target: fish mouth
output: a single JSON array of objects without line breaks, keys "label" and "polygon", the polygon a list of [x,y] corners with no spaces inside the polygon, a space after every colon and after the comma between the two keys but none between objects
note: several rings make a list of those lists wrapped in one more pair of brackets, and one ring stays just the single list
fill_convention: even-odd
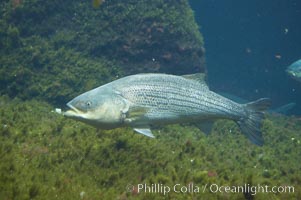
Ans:
[{"label": "fish mouth", "polygon": [[288,74],[293,77],[296,77],[296,73],[290,70],[286,70],[287,74]]},{"label": "fish mouth", "polygon": [[70,109],[63,113],[64,116],[69,117],[74,117],[79,116],[82,112],[72,105],[71,106],[71,102],[69,102],[66,104]]}]

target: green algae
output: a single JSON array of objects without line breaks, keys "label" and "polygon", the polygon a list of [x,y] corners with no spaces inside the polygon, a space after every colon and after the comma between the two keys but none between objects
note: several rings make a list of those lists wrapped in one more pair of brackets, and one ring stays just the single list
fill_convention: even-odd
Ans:
[{"label": "green algae", "polygon": [[[257,193],[254,199],[296,199],[301,196],[300,155],[300,136],[301,124],[299,118],[279,116],[268,116],[264,123],[263,131],[266,144],[262,147],[253,146],[240,132],[234,122],[221,120],[216,123],[211,134],[207,137],[195,127],[176,125],[161,127],[153,131],[157,139],[151,139],[135,133],[129,128],[123,128],[106,131],[98,130],[81,123],[64,118],[53,111],[54,105],[61,105],[78,94],[100,85],[125,74],[151,71],[158,72],[189,73],[195,69],[204,70],[202,65],[203,53],[203,39],[193,18],[193,14],[186,1],[168,1],[156,0],[106,1],[97,9],[91,9],[91,4],[81,1],[60,1],[24,0],[14,8],[11,1],[0,2],[1,15],[0,24],[0,78],[0,182],[0,199],[203,199],[252,199],[249,193],[243,194],[213,193],[208,190],[194,193],[190,192],[182,193],[171,192],[166,195],[161,193],[137,192],[137,184],[160,184],[172,187],[175,183],[187,188],[192,185],[203,186],[207,184],[231,185],[249,185],[265,184],[272,186],[282,186],[291,185],[295,187],[295,193]],[[128,185],[135,187],[128,191]]]},{"label": "green algae", "polygon": [[26,99],[36,98],[41,99],[47,99],[48,102],[57,103],[71,99],[75,94],[79,94],[96,86],[108,82],[110,77],[117,73],[116,64],[103,58],[99,58],[91,59],[73,50],[62,47],[56,49],[53,45],[38,36],[33,37],[22,41],[24,46],[19,48],[18,53],[14,52],[0,56],[0,61],[3,66],[0,70],[1,80],[1,88],[0,86],[1,93],[5,93],[12,97],[18,96],[19,98]]},{"label": "green algae", "polygon": [[204,72],[204,57],[203,38],[194,19],[192,11],[187,1],[183,0],[176,2],[159,0],[145,1],[138,0],[122,1],[113,0],[104,2],[100,8],[94,9],[90,2],[74,1],[60,1],[56,0],[49,2],[38,0],[28,1],[5,1],[0,3],[1,12],[0,17],[0,61],[1,65],[0,74],[0,95],[7,94],[11,97],[26,99],[38,98],[59,105],[82,92],[110,81],[118,76],[142,72],[189,73],[197,71]]},{"label": "green algae", "polygon": [[177,183],[186,188],[192,185],[201,187],[207,184],[214,184],[234,186],[248,184],[252,185],[265,184],[271,186],[280,186],[291,185],[295,187],[295,193],[259,193],[255,195],[255,199],[294,199],[300,196],[300,187],[301,181],[299,160],[301,147],[299,134],[301,123],[299,118],[279,116],[268,116],[264,123],[263,132],[265,144],[262,148],[251,144],[232,121],[221,120],[216,123],[211,134],[207,136],[194,127],[188,126],[172,125],[153,130],[157,139],[151,139],[142,135],[134,133],[130,128],[121,128],[107,131],[97,130],[84,124],[67,119],[52,111],[52,107],[47,103],[35,100],[23,101],[16,99],[12,100],[4,95],[0,100],[1,105],[0,110],[0,153],[1,157],[0,168],[0,196],[6,199],[67,199],[79,199],[81,195],[86,199],[222,199],[244,199],[246,194],[240,193],[234,194],[203,192],[190,192],[182,193],[170,192],[166,197],[161,193],[147,193],[135,190],[128,192],[126,189],[127,185],[148,184],[160,184],[171,187]]}]

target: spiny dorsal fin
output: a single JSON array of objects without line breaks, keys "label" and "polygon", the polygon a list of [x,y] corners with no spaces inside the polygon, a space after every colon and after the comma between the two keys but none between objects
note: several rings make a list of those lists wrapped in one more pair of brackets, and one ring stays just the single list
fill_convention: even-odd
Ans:
[{"label": "spiny dorsal fin", "polygon": [[183,76],[181,77],[185,77],[183,78],[194,80],[200,82],[205,82],[205,77],[207,76],[203,73],[196,73],[194,74],[181,75]]},{"label": "spiny dorsal fin", "polygon": [[194,73],[196,74],[192,74],[182,75],[182,77],[188,79],[193,80],[198,82],[203,86],[207,88],[208,88],[208,85],[206,83],[206,77],[205,73]]}]

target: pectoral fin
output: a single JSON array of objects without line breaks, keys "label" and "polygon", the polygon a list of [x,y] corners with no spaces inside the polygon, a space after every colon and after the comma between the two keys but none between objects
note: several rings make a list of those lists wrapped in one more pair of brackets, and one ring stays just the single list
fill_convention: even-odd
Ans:
[{"label": "pectoral fin", "polygon": [[127,112],[123,113],[125,114],[125,119],[124,121],[129,124],[135,122],[136,120],[143,119],[144,115],[149,111],[149,108],[148,107],[132,106],[134,107],[130,107]]},{"label": "pectoral fin", "polygon": [[130,108],[129,107],[128,113],[128,117],[130,118],[134,118],[142,116],[149,110],[147,107],[134,106]]},{"label": "pectoral fin", "polygon": [[154,138],[155,138],[151,131],[148,127],[144,128],[134,128],[135,131],[149,137]]}]

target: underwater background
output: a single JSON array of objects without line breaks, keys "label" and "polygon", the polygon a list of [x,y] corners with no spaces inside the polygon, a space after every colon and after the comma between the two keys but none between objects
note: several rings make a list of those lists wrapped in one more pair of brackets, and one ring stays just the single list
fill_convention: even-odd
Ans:
[{"label": "underwater background", "polygon": [[[296,0],[256,1],[174,0],[125,0],[88,1],[82,0],[51,1],[33,0],[5,0],[0,3],[0,174],[0,199],[301,199],[301,117],[301,83],[290,78],[285,71],[290,64],[300,58],[301,30],[299,20],[301,16],[301,3]],[[147,72],[156,72],[180,75],[199,72],[206,73],[209,86],[215,92],[226,93],[237,99],[255,100],[261,97],[269,97],[273,100],[272,110],[267,113],[262,130],[265,143],[262,147],[254,146],[243,136],[235,123],[227,120],[218,120],[214,125],[211,134],[207,136],[194,126],[185,125],[170,125],[154,129],[155,140],[133,132],[129,127],[110,130],[98,130],[85,124],[68,119],[54,112],[55,107],[63,108],[67,102],[79,94],[106,83],[127,75]],[[208,186],[277,186],[278,192],[249,191],[233,192],[201,190]],[[177,190],[166,194],[161,191],[138,190],[138,184],[145,184],[152,188],[158,185],[172,188],[178,183]],[[276,108],[293,102],[289,110],[279,112]],[[283,190],[289,187],[295,190]]]},{"label": "underwater background", "polygon": [[250,100],[259,98],[263,96],[269,96],[273,101],[273,106],[276,107],[292,102],[297,104],[294,109],[289,111],[289,114],[301,115],[301,109],[300,105],[301,99],[300,83],[290,78],[285,72],[286,68],[292,63],[300,59],[301,45],[301,26],[298,25],[301,14],[301,3],[296,0],[280,1],[282,0],[270,1],[262,1],[258,0],[250,1],[245,1],[233,0],[220,2],[215,0],[199,1],[190,0],[191,4],[194,11],[196,20],[201,27],[201,31],[204,36],[206,52],[206,59],[209,75],[209,81],[211,88],[217,91],[224,91]]}]

